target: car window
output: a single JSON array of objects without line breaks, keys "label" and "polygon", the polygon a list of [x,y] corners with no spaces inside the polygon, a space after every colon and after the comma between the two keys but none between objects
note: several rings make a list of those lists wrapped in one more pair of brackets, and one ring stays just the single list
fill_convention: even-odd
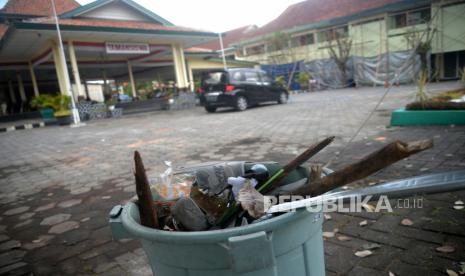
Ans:
[{"label": "car window", "polygon": [[209,85],[216,84],[225,83],[226,81],[226,74],[223,72],[212,72],[208,73],[205,73],[202,80],[203,84]]},{"label": "car window", "polygon": [[259,72],[261,80],[261,81],[265,83],[271,83],[271,78],[266,72],[262,71]]},{"label": "car window", "polygon": [[246,81],[246,77],[243,71],[232,71],[231,74],[231,80],[234,82],[244,82]]},{"label": "car window", "polygon": [[256,83],[260,81],[259,78],[258,73],[254,71],[246,71],[244,72],[245,76],[246,82],[251,83]]}]

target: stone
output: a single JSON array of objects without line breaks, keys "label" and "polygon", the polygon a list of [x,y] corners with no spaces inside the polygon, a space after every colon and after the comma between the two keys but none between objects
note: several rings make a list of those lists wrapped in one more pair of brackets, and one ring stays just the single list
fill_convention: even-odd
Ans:
[{"label": "stone", "polygon": [[82,199],[73,199],[65,201],[64,201],[58,204],[58,207],[63,208],[68,208],[76,205],[81,203],[82,201]]},{"label": "stone", "polygon": [[32,243],[27,243],[23,245],[23,248],[27,250],[31,250],[42,247],[48,244],[55,236],[53,235],[41,235],[36,239],[31,242]]},{"label": "stone", "polygon": [[81,188],[74,189],[70,191],[70,194],[74,195],[78,195],[89,192],[92,189],[89,187],[79,187]]},{"label": "stone", "polygon": [[54,208],[56,204],[54,203],[48,203],[50,204],[43,205],[35,209],[34,212],[39,212],[47,210]]},{"label": "stone", "polygon": [[24,213],[18,217],[20,218],[18,219],[23,220],[28,219],[34,216],[36,214],[33,212],[26,212],[28,213]]},{"label": "stone", "polygon": [[14,228],[19,228],[30,224],[34,221],[32,219],[28,219],[28,220],[23,221],[15,225]]},{"label": "stone", "polygon": [[[27,263],[23,262],[17,262],[12,264],[11,264],[4,267],[0,268],[0,275],[4,275],[8,274],[13,271],[27,266]],[[14,273],[13,275],[15,275]]]},{"label": "stone", "polygon": [[48,232],[48,233],[53,234],[61,234],[71,230],[79,228],[79,223],[74,221],[67,221],[53,226]]},{"label": "stone", "polygon": [[18,208],[11,209],[3,213],[4,215],[9,216],[23,213],[29,210],[31,208],[28,206],[22,206],[20,207],[16,207]]},{"label": "stone", "polygon": [[12,249],[19,248],[21,247],[21,242],[20,242],[16,240],[10,240],[6,242],[0,244],[0,252],[5,251]]},{"label": "stone", "polygon": [[26,253],[26,251],[14,249],[1,254],[0,255],[0,267],[1,267],[15,263],[19,261],[23,258]]},{"label": "stone", "polygon": [[41,221],[40,225],[54,225],[69,220],[69,218],[72,216],[69,214],[60,213],[46,218]]}]

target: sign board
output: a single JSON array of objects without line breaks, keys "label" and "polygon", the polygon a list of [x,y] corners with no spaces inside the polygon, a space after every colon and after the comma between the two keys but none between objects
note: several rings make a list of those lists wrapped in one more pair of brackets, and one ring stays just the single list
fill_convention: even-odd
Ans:
[{"label": "sign board", "polygon": [[111,54],[146,54],[150,53],[150,49],[149,44],[143,43],[137,43],[115,42],[107,42],[105,43],[106,47],[106,53]]}]

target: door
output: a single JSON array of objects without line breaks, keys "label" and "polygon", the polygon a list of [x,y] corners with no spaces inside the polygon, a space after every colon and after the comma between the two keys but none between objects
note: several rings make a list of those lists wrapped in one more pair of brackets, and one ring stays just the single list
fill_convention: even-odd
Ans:
[{"label": "door", "polygon": [[279,97],[282,90],[276,83],[272,81],[272,78],[264,71],[259,71],[260,79],[261,77],[262,88],[261,97],[261,101],[274,101],[279,100]]},{"label": "door", "polygon": [[244,84],[245,86],[246,94],[247,98],[248,96],[249,102],[253,102],[256,103],[261,101],[263,91],[262,90],[262,86],[261,84],[259,75],[257,71],[253,70],[245,70],[244,72],[245,80]]}]

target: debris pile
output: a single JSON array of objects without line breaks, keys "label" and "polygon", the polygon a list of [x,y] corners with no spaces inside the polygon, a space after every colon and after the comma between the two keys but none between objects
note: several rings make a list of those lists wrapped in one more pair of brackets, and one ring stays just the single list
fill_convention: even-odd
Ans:
[{"label": "debris pile", "polygon": [[238,161],[203,164],[193,167],[183,168],[177,172],[173,170],[170,162],[165,162],[168,168],[155,183],[150,184],[139,152],[135,151],[135,178],[141,224],[151,228],[169,231],[202,231],[244,226],[270,218],[280,213],[267,214],[265,208],[264,195],[283,195],[316,196],[366,177],[404,158],[433,146],[432,140],[425,140],[408,143],[396,141],[389,144],[359,161],[327,175],[322,174],[322,166],[312,166],[309,170],[301,166],[308,160],[332,142],[335,137],[329,137],[311,146],[304,152],[284,166],[274,162],[255,163]]}]

